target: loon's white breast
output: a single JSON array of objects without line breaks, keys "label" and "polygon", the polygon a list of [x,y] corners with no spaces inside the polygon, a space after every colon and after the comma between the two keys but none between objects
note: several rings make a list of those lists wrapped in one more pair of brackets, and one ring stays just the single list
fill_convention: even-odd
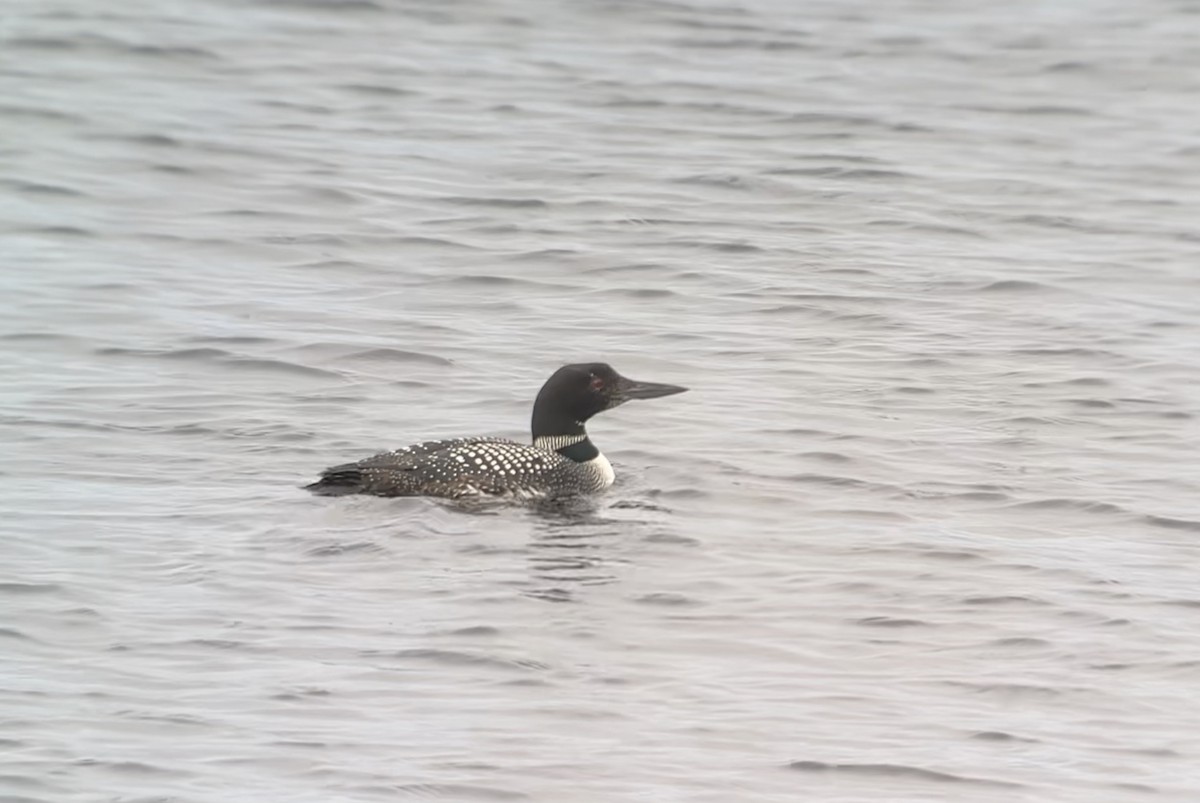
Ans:
[{"label": "loon's white breast", "polygon": [[581,464],[583,467],[599,476],[602,483],[601,488],[606,488],[612,485],[615,480],[615,473],[613,468],[607,459],[602,453],[598,453],[596,457]]}]

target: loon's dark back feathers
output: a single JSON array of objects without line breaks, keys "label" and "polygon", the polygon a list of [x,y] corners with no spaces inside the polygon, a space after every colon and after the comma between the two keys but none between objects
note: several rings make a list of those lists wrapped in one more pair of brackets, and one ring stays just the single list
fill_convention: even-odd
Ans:
[{"label": "loon's dark back feathers", "polygon": [[331,467],[322,473],[321,479],[305,488],[320,495],[337,495],[363,493],[384,496],[404,496],[421,495],[454,498],[477,495],[545,495],[549,492],[586,492],[594,489],[592,479],[579,470],[579,465],[555,452],[502,438],[475,437],[429,441],[373,456],[357,462]]}]

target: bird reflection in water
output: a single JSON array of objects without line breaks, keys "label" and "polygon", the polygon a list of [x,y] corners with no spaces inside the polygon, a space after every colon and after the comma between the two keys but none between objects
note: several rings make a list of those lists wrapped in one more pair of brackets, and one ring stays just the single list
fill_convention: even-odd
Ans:
[{"label": "bird reflection in water", "polygon": [[654,514],[670,513],[667,509],[646,500],[605,501],[593,496],[573,496],[525,502],[518,513],[511,503],[486,499],[465,499],[441,504],[459,513],[483,517],[523,515],[531,526],[530,538],[517,551],[527,556],[528,580],[521,592],[524,596],[548,602],[578,602],[580,589],[617,583],[624,566],[633,561],[623,554],[643,537],[660,533],[663,521]]}]

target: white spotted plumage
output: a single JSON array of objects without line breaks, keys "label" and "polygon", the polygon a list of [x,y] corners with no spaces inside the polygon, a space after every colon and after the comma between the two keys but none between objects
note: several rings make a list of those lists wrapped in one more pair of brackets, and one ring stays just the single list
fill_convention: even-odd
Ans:
[{"label": "white spotted plumage", "polygon": [[601,455],[586,462],[575,462],[552,450],[498,438],[470,438],[426,442],[379,454],[354,463],[329,469],[324,476],[333,479],[354,474],[362,492],[384,495],[426,495],[456,498],[479,495],[532,497],[565,495],[598,491],[611,485],[615,477],[611,464]]}]

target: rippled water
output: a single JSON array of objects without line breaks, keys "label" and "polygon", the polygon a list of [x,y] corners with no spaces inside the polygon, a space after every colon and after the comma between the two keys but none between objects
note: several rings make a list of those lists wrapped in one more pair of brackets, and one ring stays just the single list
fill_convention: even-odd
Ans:
[{"label": "rippled water", "polygon": [[[0,53],[3,256],[0,332],[4,574],[0,587],[0,791],[6,801],[1018,801],[1200,800],[1200,456],[1200,283],[1198,7],[1184,0],[1053,2],[530,2],[44,0],[9,5]],[[612,492],[578,509],[465,511],[422,500],[314,499],[297,489],[325,466],[429,437],[482,433],[524,437],[532,396],[557,365],[604,358],[632,377],[690,385],[691,394],[629,406],[594,420],[591,433],[620,473]]]}]

